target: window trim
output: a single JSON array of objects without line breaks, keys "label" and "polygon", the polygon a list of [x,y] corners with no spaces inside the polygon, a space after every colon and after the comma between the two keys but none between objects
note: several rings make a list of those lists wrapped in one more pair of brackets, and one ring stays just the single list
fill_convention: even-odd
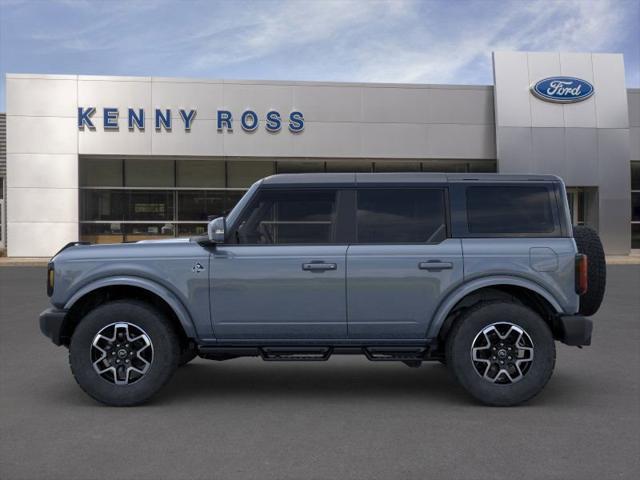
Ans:
[{"label": "window trim", "polygon": [[[435,184],[413,185],[409,187],[390,184],[385,187],[369,185],[355,188],[354,191],[356,192],[353,219],[354,229],[354,233],[351,244],[354,245],[378,246],[389,245],[438,245],[451,238],[451,223],[449,203],[449,190],[447,185],[441,184]],[[443,240],[433,242],[360,242],[358,236],[358,225],[357,218],[358,206],[357,201],[359,192],[364,190],[400,190],[404,191],[411,190],[439,190],[443,198],[445,232]]]}]

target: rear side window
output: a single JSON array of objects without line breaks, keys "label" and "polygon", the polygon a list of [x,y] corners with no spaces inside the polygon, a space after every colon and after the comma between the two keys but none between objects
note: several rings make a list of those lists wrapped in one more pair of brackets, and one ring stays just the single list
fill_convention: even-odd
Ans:
[{"label": "rear side window", "polygon": [[335,237],[336,200],[337,190],[304,191],[267,190],[262,192],[242,220],[237,231],[237,239],[240,244],[320,244],[334,243]]},{"label": "rear side window", "polygon": [[446,223],[444,189],[362,189],[357,191],[357,238],[359,243],[436,243],[446,239]]},{"label": "rear side window", "polygon": [[479,186],[466,188],[468,229],[471,234],[538,234],[553,233],[556,229],[549,189],[543,186]]}]

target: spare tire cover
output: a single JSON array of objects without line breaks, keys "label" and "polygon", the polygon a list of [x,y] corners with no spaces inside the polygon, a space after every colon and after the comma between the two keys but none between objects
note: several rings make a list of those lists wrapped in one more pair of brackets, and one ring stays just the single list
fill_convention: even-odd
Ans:
[{"label": "spare tire cover", "polygon": [[606,266],[604,250],[597,232],[591,228],[584,226],[573,226],[574,239],[579,253],[587,255],[588,259],[588,289],[586,293],[580,297],[580,303],[579,314],[589,316],[595,314],[598,310],[602,302],[604,296],[606,284]]}]

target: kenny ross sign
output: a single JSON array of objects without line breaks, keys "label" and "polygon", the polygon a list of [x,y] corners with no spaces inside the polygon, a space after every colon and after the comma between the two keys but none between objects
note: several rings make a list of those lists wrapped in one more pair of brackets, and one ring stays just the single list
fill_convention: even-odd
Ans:
[{"label": "kenny ross sign", "polygon": [[[136,129],[145,130],[145,109],[128,108],[126,112],[120,112],[119,108],[106,107],[102,109],[102,125],[105,130],[118,130],[120,115],[126,115],[128,128],[131,132]],[[234,130],[234,123],[239,123],[242,129],[247,132],[253,132],[259,128],[261,122],[257,113],[252,110],[244,110],[237,120],[229,110],[217,110],[216,115],[217,130],[221,132]],[[190,131],[197,114],[195,109],[179,109],[179,120],[172,118],[172,109],[154,109],[153,118],[154,130],[171,132],[176,120],[185,131]],[[293,111],[289,113],[288,117],[285,121],[277,110],[269,110],[266,115],[264,121],[264,127],[268,132],[277,133],[283,128],[283,123],[287,123],[288,130],[293,133],[298,133],[304,130],[304,118],[301,111]],[[78,107],[77,125],[80,130],[87,128],[92,130],[96,128],[94,123],[95,107]]]}]

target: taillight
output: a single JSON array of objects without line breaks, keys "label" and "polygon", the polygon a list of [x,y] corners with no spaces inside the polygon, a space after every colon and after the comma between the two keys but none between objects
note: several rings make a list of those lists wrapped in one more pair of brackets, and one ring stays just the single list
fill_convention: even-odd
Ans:
[{"label": "taillight", "polygon": [[577,254],[575,258],[575,290],[577,294],[582,295],[586,293],[588,289],[588,259],[587,255],[581,254]]},{"label": "taillight", "polygon": [[55,273],[54,266],[53,262],[49,262],[47,268],[47,294],[50,298],[51,297],[53,293],[55,278]]}]

